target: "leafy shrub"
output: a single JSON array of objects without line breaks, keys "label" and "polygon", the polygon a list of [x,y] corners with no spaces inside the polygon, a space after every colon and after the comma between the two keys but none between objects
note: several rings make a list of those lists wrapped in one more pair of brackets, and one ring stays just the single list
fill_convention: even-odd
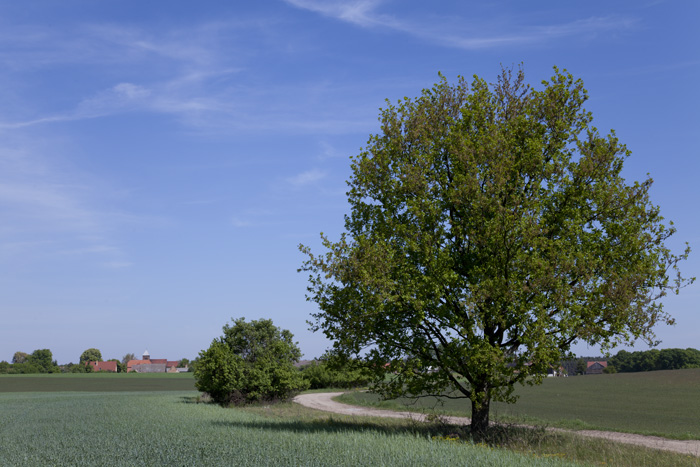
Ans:
[{"label": "leafy shrub", "polygon": [[359,368],[355,368],[351,365],[346,365],[339,367],[324,360],[316,360],[311,363],[302,367],[301,371],[304,378],[309,384],[311,389],[334,388],[341,388],[346,389],[355,388],[367,385],[370,381],[371,375],[366,369]]},{"label": "leafy shrub", "polygon": [[294,336],[287,330],[281,330],[274,326],[271,320],[260,320],[247,323],[243,317],[234,321],[232,326],[227,325],[223,326],[224,336],[214,339],[209,349],[200,352],[194,373],[197,389],[210,395],[215,402],[224,405],[232,404],[237,405],[252,402],[286,400],[309,386],[294,365],[302,355],[298,347],[292,340]]}]

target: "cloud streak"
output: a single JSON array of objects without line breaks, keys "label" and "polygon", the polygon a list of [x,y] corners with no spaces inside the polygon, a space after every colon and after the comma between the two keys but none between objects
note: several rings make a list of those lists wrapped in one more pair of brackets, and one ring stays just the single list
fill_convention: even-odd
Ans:
[{"label": "cloud streak", "polygon": [[313,169],[301,173],[287,179],[287,182],[293,186],[298,188],[312,184],[319,181],[323,179],[327,176],[327,173],[318,169]]},{"label": "cloud streak", "polygon": [[636,23],[634,19],[611,17],[592,17],[554,25],[526,26],[515,24],[507,24],[500,27],[513,32],[491,34],[483,32],[476,21],[463,21],[455,22],[453,18],[449,21],[424,19],[419,21],[403,19],[377,12],[378,8],[384,2],[377,0],[340,1],[308,0],[283,0],[287,3],[297,8],[310,11],[364,28],[372,28],[392,30],[445,46],[473,50],[515,45],[530,45],[570,37],[588,37],[602,32],[617,31],[634,27]]},{"label": "cloud streak", "polygon": [[[342,117],[328,109],[326,96],[336,95],[338,87],[326,82],[307,82],[294,84],[264,83],[248,66],[255,66],[257,57],[237,42],[237,32],[262,26],[253,23],[221,23],[196,26],[188,30],[167,30],[156,33],[103,25],[78,28],[77,36],[82,34],[83,40],[66,39],[60,31],[45,31],[25,40],[32,44],[3,59],[21,68],[24,59],[31,63],[28,68],[49,68],[66,63],[78,63],[88,74],[96,67],[111,69],[120,80],[101,88],[84,91],[72,108],[50,110],[50,103],[41,102],[32,106],[18,105],[14,116],[5,108],[0,115],[0,131],[87,120],[135,112],[152,113],[170,116],[187,128],[205,133],[232,133],[244,131],[267,131],[343,133],[366,130],[366,115],[356,115],[351,104],[345,105]],[[145,68],[155,71],[150,73],[134,72]],[[62,107],[68,99],[64,96],[58,101]],[[0,44],[10,38],[0,36]],[[358,85],[357,94],[363,90]]]}]

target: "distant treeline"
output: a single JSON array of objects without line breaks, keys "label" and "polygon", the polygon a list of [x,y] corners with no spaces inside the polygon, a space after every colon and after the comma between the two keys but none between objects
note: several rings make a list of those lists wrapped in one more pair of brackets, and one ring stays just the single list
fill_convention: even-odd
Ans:
[{"label": "distant treeline", "polygon": [[12,364],[5,361],[0,361],[0,374],[21,374],[44,373],[59,373],[61,371],[57,364],[53,359],[52,352],[48,349],[39,349],[30,354],[20,352],[16,352],[13,358]]},{"label": "distant treeline", "polygon": [[617,354],[609,359],[609,365],[615,367],[613,371],[622,372],[636,372],[662,370],[668,370],[694,368],[700,368],[700,351],[692,348],[683,349],[673,348],[660,350],[654,349],[643,351],[630,352],[623,350],[619,351]]}]

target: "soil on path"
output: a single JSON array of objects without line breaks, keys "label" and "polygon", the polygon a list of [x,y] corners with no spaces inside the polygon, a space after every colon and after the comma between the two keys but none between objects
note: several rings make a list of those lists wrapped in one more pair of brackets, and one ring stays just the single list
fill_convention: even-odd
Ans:
[{"label": "soil on path", "polygon": [[[342,394],[342,392],[335,392],[331,393],[319,393],[298,395],[294,398],[294,402],[313,409],[346,415],[400,418],[406,418],[419,421],[424,421],[426,417],[424,414],[409,412],[401,412],[349,405],[337,402],[331,399]],[[688,454],[700,457],[700,440],[674,440],[658,437],[616,432],[587,430],[578,431],[550,428],[550,430],[567,432],[589,437],[606,439],[617,442],[676,452],[683,454]],[[466,425],[470,423],[470,419],[462,417],[439,417],[447,423],[458,425]]]}]

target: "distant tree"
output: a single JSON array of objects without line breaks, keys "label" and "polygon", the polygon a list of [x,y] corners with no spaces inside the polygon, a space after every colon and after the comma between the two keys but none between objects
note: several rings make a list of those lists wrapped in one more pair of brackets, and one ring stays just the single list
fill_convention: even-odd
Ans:
[{"label": "distant tree", "polygon": [[41,368],[34,364],[29,362],[24,362],[26,363],[21,363],[13,364],[11,370],[10,368],[10,373],[17,374],[28,374],[45,373]]},{"label": "distant tree", "polygon": [[583,375],[586,373],[587,369],[587,361],[582,358],[581,358],[577,360],[576,365],[576,374],[579,375]]},{"label": "distant tree", "polygon": [[623,166],[630,153],[613,132],[600,135],[584,105],[588,95],[581,81],[558,69],[538,90],[526,84],[523,72],[504,69],[493,85],[476,76],[470,84],[462,78],[452,85],[445,78],[415,99],[406,98],[381,110],[381,129],[352,162],[348,190],[349,214],[345,216],[345,231],[335,242],[322,235],[324,250],[320,255],[301,245],[307,260],[300,269],[309,273],[308,299],[319,306],[311,329],[323,332],[337,351],[364,359],[375,372],[373,389],[387,398],[450,392],[471,401],[471,431],[480,435],[488,426],[491,400],[515,402],[514,385],[540,383],[548,368],[569,354],[576,341],[606,348],[638,339],[655,344],[654,324],[674,323],[659,299],[689,284],[676,269],[690,250],[675,254],[665,245],[676,229],[665,225],[659,208],[650,201],[651,178],[630,184],[623,176]]},{"label": "distant tree", "polygon": [[674,348],[670,349],[651,349],[644,351],[629,352],[622,349],[610,359],[611,364],[620,372],[634,372],[664,370],[670,370],[690,368],[700,368],[700,351],[692,348],[683,349]]},{"label": "distant tree", "polygon": [[66,371],[72,373],[90,373],[94,372],[94,368],[91,365],[87,364],[81,364],[79,363],[75,364],[71,363],[67,365],[66,366]]},{"label": "distant tree", "polygon": [[700,351],[690,348],[686,349],[672,348],[670,349],[662,349],[659,351],[658,364],[658,368],[666,370],[671,370],[689,368],[696,368],[700,367]]},{"label": "distant tree", "polygon": [[653,371],[661,369],[660,366],[659,359],[660,353],[658,349],[651,349],[647,351],[640,352],[636,360],[636,371]]},{"label": "distant tree", "polygon": [[224,405],[234,404],[238,405],[251,402],[285,400],[309,386],[294,365],[301,358],[301,353],[290,332],[274,326],[271,320],[261,320],[246,322],[243,317],[234,321],[232,327],[227,324],[223,327],[224,335],[214,340],[209,348],[200,352],[194,375],[197,389],[210,395],[215,402]]},{"label": "distant tree", "polygon": [[132,353],[126,353],[122,358],[121,363],[125,364],[126,365],[130,360],[134,360],[136,359],[134,354]]},{"label": "distant tree", "polygon": [[14,354],[12,361],[13,364],[20,363],[25,363],[29,354],[22,352],[19,351]]},{"label": "distant tree", "polygon": [[102,355],[99,349],[91,348],[86,350],[81,354],[80,358],[79,363],[83,364],[92,361],[102,361]]},{"label": "distant tree", "polygon": [[2,360],[4,361],[0,361],[0,374],[8,374],[11,368],[11,364],[6,361]]},{"label": "distant tree", "polygon": [[48,349],[37,349],[32,354],[27,357],[27,363],[37,368],[39,373],[55,373],[60,371],[56,362],[52,358],[52,352]]},{"label": "distant tree", "polygon": [[683,357],[684,359],[682,368],[700,368],[700,350],[692,348],[688,348],[683,351]]},{"label": "distant tree", "polygon": [[74,368],[76,364],[75,364],[71,362],[64,364],[60,365],[60,369],[62,373],[72,373]]},{"label": "distant tree", "polygon": [[180,360],[179,361],[177,367],[180,368],[184,368],[189,367],[190,362],[189,359],[185,358],[184,358]]},{"label": "distant tree", "polygon": [[620,350],[617,354],[610,358],[610,363],[620,372],[627,372],[634,371],[633,368],[634,366],[632,353],[625,350]]}]

